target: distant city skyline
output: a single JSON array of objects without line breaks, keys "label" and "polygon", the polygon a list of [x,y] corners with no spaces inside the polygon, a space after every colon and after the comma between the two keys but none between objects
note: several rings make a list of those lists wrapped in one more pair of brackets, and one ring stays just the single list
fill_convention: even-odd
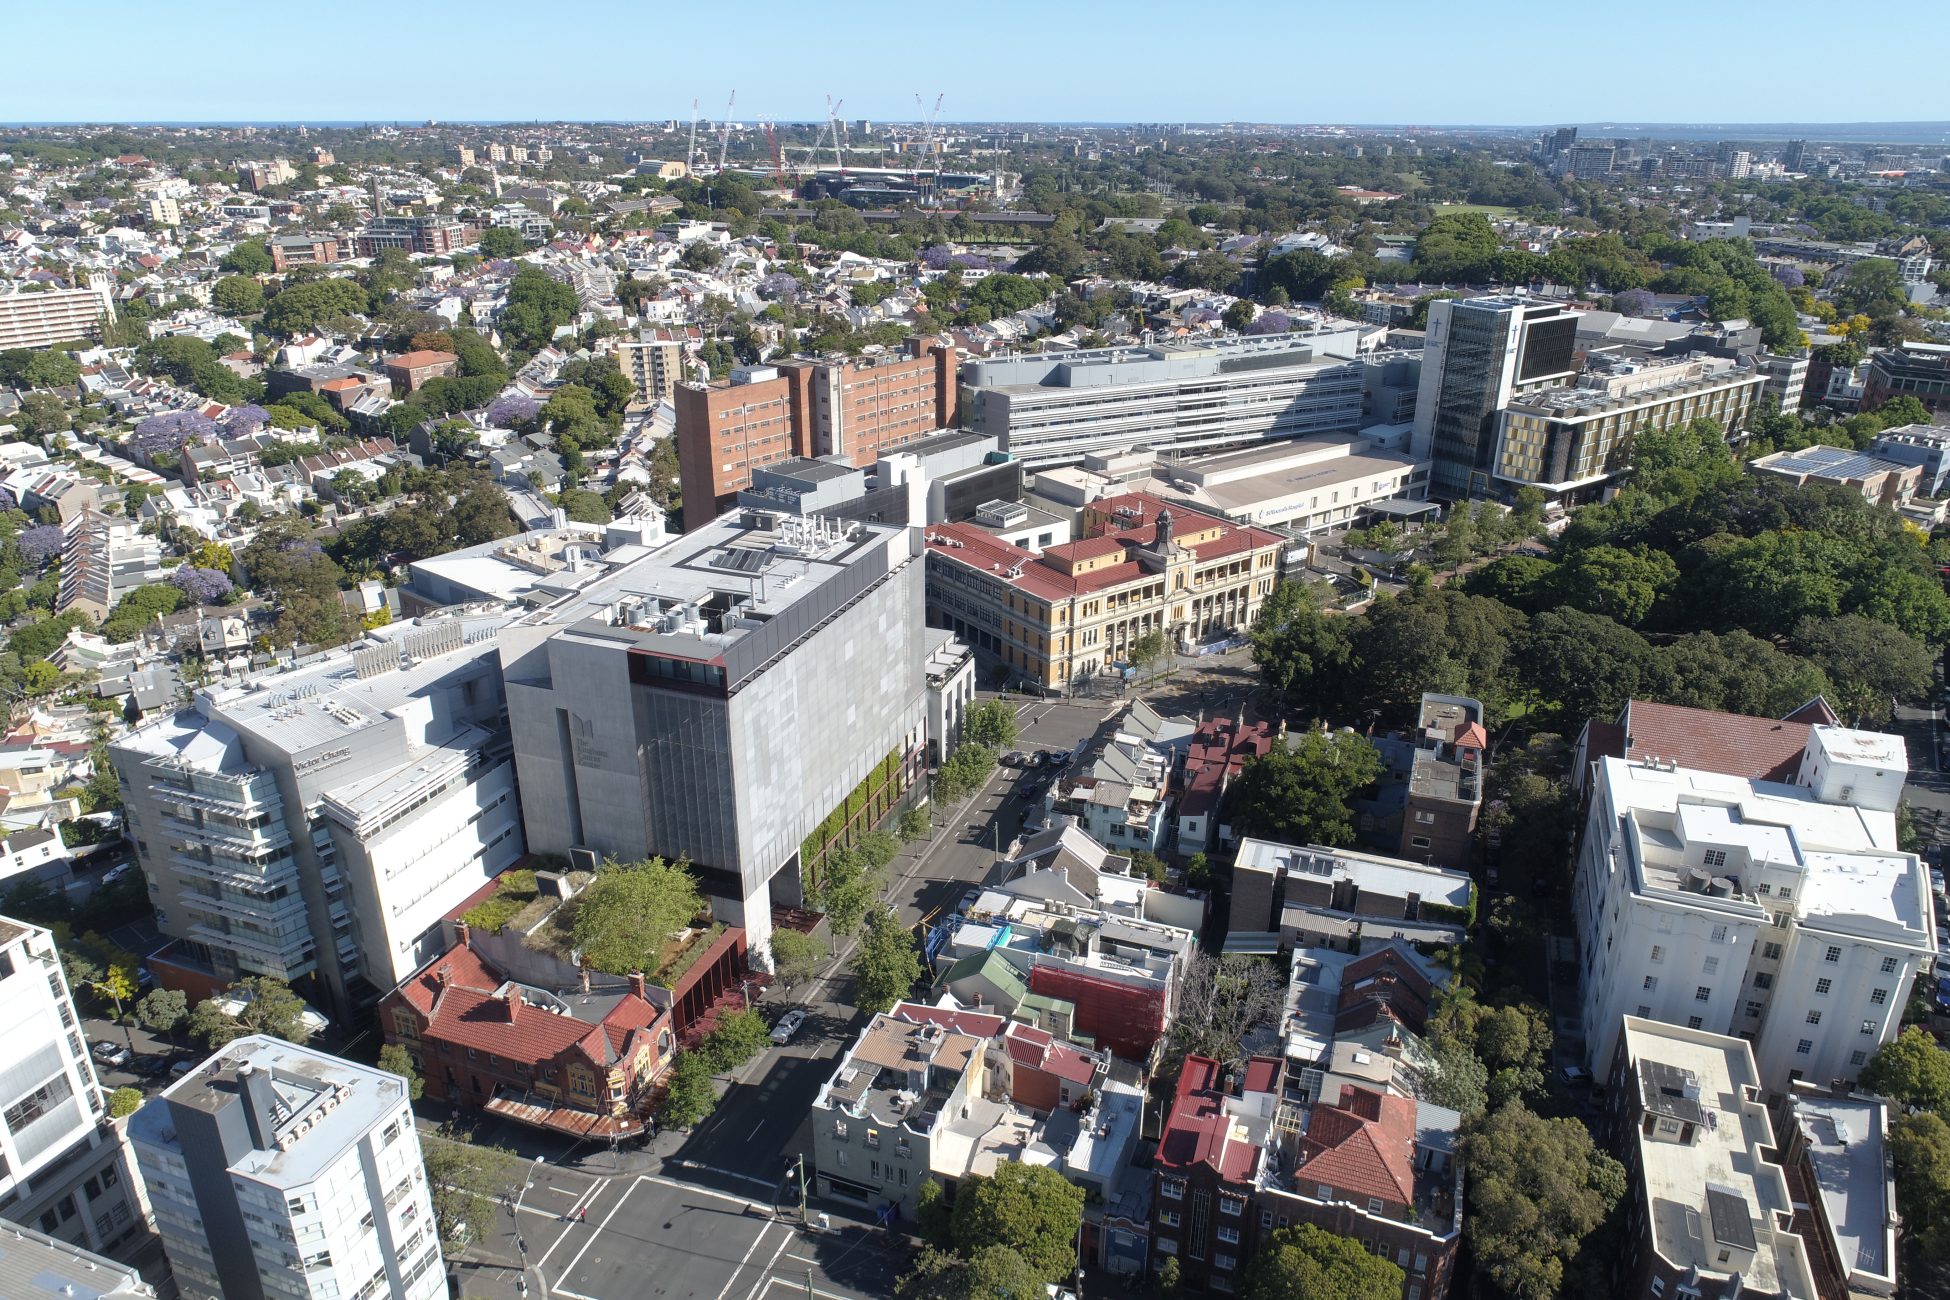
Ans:
[{"label": "distant city skyline", "polygon": [[[1561,8],[1503,0],[1462,7],[1408,0],[1377,10],[1309,7],[1245,0],[1205,11],[1145,0],[1098,8],[998,0],[965,20],[861,5],[833,11],[766,1],[730,9],[589,2],[561,15],[496,0],[402,7],[352,0],[335,9],[337,40],[300,12],[215,0],[189,10],[112,0],[84,11],[35,6],[12,16],[8,33],[17,57],[0,92],[0,122],[315,122],[689,119],[693,97],[702,117],[718,119],[736,86],[734,121],[821,119],[830,93],[849,119],[912,121],[942,95],[941,120],[1011,122],[1375,123],[1485,127],[1572,123],[1666,124],[1939,121],[1950,111],[1931,77],[1891,75],[1886,43],[1815,41],[1834,20],[1832,7],[1796,0],[1759,11],[1671,6],[1672,23],[1656,9],[1570,23]],[[1902,47],[1919,51],[1950,46],[1950,8],[1906,11]]]}]

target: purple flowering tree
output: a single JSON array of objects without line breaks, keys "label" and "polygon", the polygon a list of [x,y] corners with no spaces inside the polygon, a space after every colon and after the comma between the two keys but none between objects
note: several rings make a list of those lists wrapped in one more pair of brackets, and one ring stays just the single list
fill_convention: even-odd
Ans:
[{"label": "purple flowering tree", "polygon": [[1268,310],[1263,312],[1248,325],[1243,332],[1247,335],[1263,335],[1284,334],[1292,329],[1292,319],[1286,314],[1276,310]]},{"label": "purple flowering tree", "polygon": [[800,281],[794,276],[785,272],[775,272],[764,277],[757,286],[759,295],[768,301],[781,301],[790,302],[796,300],[801,288]]},{"label": "purple flowering tree", "polygon": [[516,393],[500,396],[490,406],[486,414],[487,421],[495,427],[507,429],[534,419],[541,409],[541,404],[537,399]]},{"label": "purple flowering tree", "polygon": [[217,434],[217,424],[197,411],[173,411],[150,417],[137,425],[130,439],[131,444],[152,455],[161,452],[177,453],[191,441],[201,442]]},{"label": "purple flowering tree", "polygon": [[1773,277],[1785,287],[1790,289],[1805,286],[1806,278],[1803,272],[1797,267],[1789,265],[1775,265],[1772,270]]},{"label": "purple flowering tree", "polygon": [[920,255],[921,264],[926,268],[932,270],[944,270],[955,264],[955,255],[950,247],[945,245],[932,245],[923,249]]},{"label": "purple flowering tree", "polygon": [[218,420],[218,428],[224,437],[240,437],[259,431],[269,424],[269,413],[262,407],[252,403],[231,408]]},{"label": "purple flowering tree", "polygon": [[179,566],[170,579],[183,593],[186,599],[196,604],[203,605],[226,603],[234,590],[233,584],[227,575],[217,570],[197,567],[187,564]]},{"label": "purple flowering tree", "polygon": [[987,270],[992,269],[993,263],[990,259],[982,255],[963,253],[953,255],[949,262],[952,266],[965,270]]},{"label": "purple flowering tree", "polygon": [[1630,317],[1650,317],[1658,314],[1658,304],[1654,295],[1645,289],[1631,289],[1615,296],[1612,303],[1613,310]]},{"label": "purple flowering tree", "polygon": [[41,525],[23,531],[16,540],[16,544],[23,558],[37,566],[44,564],[51,558],[62,551],[65,541],[65,532],[57,525]]}]

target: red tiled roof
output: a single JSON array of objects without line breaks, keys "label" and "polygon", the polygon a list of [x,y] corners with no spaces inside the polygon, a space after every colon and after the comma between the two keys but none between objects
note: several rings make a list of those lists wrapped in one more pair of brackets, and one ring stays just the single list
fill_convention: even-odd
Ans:
[{"label": "red tiled roof", "polygon": [[1095,1061],[1071,1044],[1057,1040],[1049,1032],[1012,1022],[1004,1030],[1006,1047],[1012,1060],[1077,1084],[1087,1084],[1096,1076]]},{"label": "red tiled roof", "polygon": [[1242,1182],[1252,1177],[1259,1150],[1252,1142],[1231,1140],[1232,1118],[1224,1112],[1224,1096],[1220,1089],[1222,1070],[1218,1061],[1191,1054],[1183,1062],[1173,1105],[1154,1158],[1161,1167],[1184,1169],[1205,1163],[1227,1181]]},{"label": "red tiled roof", "polygon": [[1774,720],[1632,699],[1621,716],[1623,757],[1634,761],[1656,757],[1689,769],[1714,772],[1750,779],[1790,783],[1797,775],[1812,723],[1807,721]]},{"label": "red tiled roof", "polygon": [[953,1011],[904,1001],[897,1004],[889,1014],[895,1018],[914,1023],[934,1023],[972,1037],[991,1038],[999,1034],[1008,1022],[1002,1016],[966,1011]]},{"label": "red tiled roof", "polygon": [[1343,1085],[1338,1105],[1318,1102],[1313,1106],[1306,1133],[1300,1140],[1303,1162],[1295,1174],[1297,1182],[1325,1184],[1353,1198],[1374,1198],[1393,1205],[1414,1204],[1413,1151],[1417,1103],[1412,1099]]},{"label": "red tiled roof", "polygon": [[628,1054],[633,1034],[653,1027],[663,1014],[656,1007],[633,993],[625,993],[598,1024],[523,1003],[510,1019],[511,997],[518,997],[518,991],[499,992],[507,981],[471,948],[459,944],[411,976],[399,989],[399,995],[427,1018],[426,1037],[491,1053],[509,1060],[533,1063],[551,1059],[570,1049],[579,1047],[591,1060],[604,1065]]},{"label": "red tiled roof", "polygon": [[1282,1062],[1273,1058],[1256,1056],[1248,1059],[1243,1086],[1243,1093],[1270,1093],[1279,1086]]},{"label": "red tiled roof", "polygon": [[1083,539],[1045,548],[1043,555],[1073,562],[1124,553],[1129,543],[1118,538],[1106,536]]},{"label": "red tiled roof", "polygon": [[399,355],[388,359],[385,364],[387,368],[398,368],[415,369],[444,364],[458,362],[458,355],[443,351],[422,349]]}]

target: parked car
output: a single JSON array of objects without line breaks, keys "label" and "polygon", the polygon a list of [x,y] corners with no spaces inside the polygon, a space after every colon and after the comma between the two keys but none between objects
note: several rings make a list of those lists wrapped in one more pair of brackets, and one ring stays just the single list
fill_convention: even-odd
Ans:
[{"label": "parked car", "polygon": [[788,1042],[803,1024],[806,1017],[802,1010],[793,1009],[787,1011],[774,1025],[770,1036],[773,1043],[782,1045]]},{"label": "parked car", "polygon": [[982,890],[978,887],[965,891],[956,909],[965,915],[975,904],[981,896]]},{"label": "parked car", "polygon": [[98,1040],[90,1045],[90,1055],[98,1064],[117,1069],[128,1066],[133,1061],[133,1054],[126,1046],[107,1040]]},{"label": "parked car", "polygon": [[1001,766],[1012,768],[1026,766],[1026,755],[1020,751],[1011,751],[1001,757],[999,761]]},{"label": "parked car", "polygon": [[1019,795],[1026,800],[1035,800],[1041,797],[1046,787],[1045,783],[1040,780],[1024,781],[1018,788]]},{"label": "parked car", "polygon": [[107,870],[99,880],[102,885],[112,884],[124,878],[135,870],[135,864],[131,862],[125,862]]},{"label": "parked car", "polygon": [[1592,1081],[1592,1077],[1588,1071],[1580,1066],[1572,1065],[1561,1068],[1559,1074],[1564,1083],[1573,1087],[1588,1086]]},{"label": "parked car", "polygon": [[158,1056],[141,1056],[129,1067],[132,1073],[145,1078],[159,1078],[165,1076],[172,1067],[172,1063],[168,1057]]},{"label": "parked car", "polygon": [[197,1068],[198,1062],[186,1059],[177,1061],[169,1067],[168,1074],[172,1080],[180,1079]]}]

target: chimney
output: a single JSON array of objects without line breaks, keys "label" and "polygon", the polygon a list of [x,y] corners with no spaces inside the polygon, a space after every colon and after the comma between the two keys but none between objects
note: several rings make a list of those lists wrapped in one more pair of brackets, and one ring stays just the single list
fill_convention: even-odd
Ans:
[{"label": "chimney", "polygon": [[507,1019],[510,1024],[516,1023],[519,1017],[523,1003],[519,988],[510,987],[505,998]]},{"label": "chimney", "polygon": [[277,1098],[268,1072],[247,1061],[238,1067],[237,1074],[240,1096],[254,1147],[259,1150],[268,1150],[275,1147]]},{"label": "chimney", "polygon": [[471,926],[464,919],[456,922],[456,938],[458,946],[465,947],[471,946],[470,942],[471,936]]},{"label": "chimney", "polygon": [[580,991],[585,994],[591,992],[591,978],[589,968],[585,963],[578,968]]},{"label": "chimney", "polygon": [[645,977],[641,971],[632,971],[628,977],[630,992],[639,999],[647,1000]]},{"label": "chimney", "polygon": [[451,983],[452,975],[452,969],[451,964],[443,964],[436,970],[436,980],[440,987],[444,989]]}]

